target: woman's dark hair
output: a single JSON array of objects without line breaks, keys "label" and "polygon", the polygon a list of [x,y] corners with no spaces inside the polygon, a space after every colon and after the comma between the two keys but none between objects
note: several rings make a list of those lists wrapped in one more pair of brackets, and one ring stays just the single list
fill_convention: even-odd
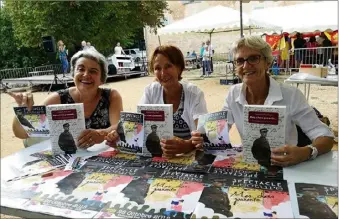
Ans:
[{"label": "woman's dark hair", "polygon": [[309,40],[309,42],[314,43],[312,42],[316,42],[316,37],[315,36],[311,36]]},{"label": "woman's dark hair", "polygon": [[150,66],[150,70],[153,74],[154,72],[154,66],[155,58],[160,54],[164,56],[174,65],[180,69],[180,72],[178,78],[180,80],[182,79],[181,75],[183,71],[185,68],[185,63],[183,54],[180,49],[175,46],[169,45],[166,45],[162,46],[158,46],[153,53],[151,59]]}]

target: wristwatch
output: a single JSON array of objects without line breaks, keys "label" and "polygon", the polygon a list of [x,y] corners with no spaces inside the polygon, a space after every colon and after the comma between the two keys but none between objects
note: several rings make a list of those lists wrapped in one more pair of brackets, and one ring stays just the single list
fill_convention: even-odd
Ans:
[{"label": "wristwatch", "polygon": [[307,160],[312,160],[316,158],[318,154],[318,151],[316,147],[309,145],[305,147],[309,147],[311,149],[311,153]]}]

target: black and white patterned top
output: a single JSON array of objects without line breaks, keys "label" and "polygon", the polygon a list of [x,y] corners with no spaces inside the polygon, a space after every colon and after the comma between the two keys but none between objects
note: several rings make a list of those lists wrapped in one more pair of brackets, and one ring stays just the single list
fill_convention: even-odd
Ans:
[{"label": "black and white patterned top", "polygon": [[187,140],[191,138],[191,132],[187,123],[182,119],[182,115],[184,110],[184,98],[185,100],[184,91],[182,88],[182,91],[180,103],[178,109],[173,115],[173,132],[174,136],[178,137],[182,139]]},{"label": "black and white patterned top", "polygon": [[[92,114],[89,118],[85,118],[86,129],[103,129],[107,128],[111,126],[109,117],[110,97],[111,89],[107,89],[103,88],[105,89],[101,89],[102,93],[100,100]],[[56,92],[59,94],[61,100],[61,104],[71,104],[75,103],[75,102],[69,93],[69,89],[64,89],[66,90],[61,90]]]}]

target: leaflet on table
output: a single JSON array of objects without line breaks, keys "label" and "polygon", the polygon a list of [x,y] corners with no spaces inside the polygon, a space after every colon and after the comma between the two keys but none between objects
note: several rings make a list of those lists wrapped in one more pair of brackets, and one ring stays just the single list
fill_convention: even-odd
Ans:
[{"label": "leaflet on table", "polygon": [[203,152],[205,151],[196,150],[184,155],[177,156],[173,158],[157,157],[153,157],[151,162],[150,167],[167,169],[170,170],[175,170],[184,172],[199,173],[207,173],[209,170],[216,156],[211,154],[207,154]]},{"label": "leaflet on table", "polygon": [[58,216],[74,218],[92,218],[109,202],[113,201],[118,193],[126,187],[133,179],[133,177],[107,173],[95,173],[75,172],[69,171],[72,173],[57,182],[42,184],[36,192],[39,193],[29,201],[25,203],[25,208],[26,210],[50,214]]},{"label": "leaflet on table", "polygon": [[[46,108],[46,113],[48,120],[50,129],[53,130],[50,134],[52,147],[52,151],[54,155],[61,154],[75,154],[79,150],[78,145],[77,139],[81,132],[85,130],[85,121],[83,103],[78,103],[76,104],[64,104],[48,105]],[[80,149],[84,152],[86,150]]]},{"label": "leaflet on table", "polygon": [[31,110],[29,111],[27,107],[14,107],[14,111],[17,119],[24,130],[25,130],[29,137],[49,137],[50,135],[50,131],[48,121],[46,115],[46,106],[33,106]]},{"label": "leaflet on table", "polygon": [[148,174],[146,174],[134,180],[116,196],[114,200],[101,210],[101,212],[94,217],[97,218],[105,218],[103,217],[116,218],[118,217],[125,218],[190,218],[191,215],[198,201],[203,190],[203,183],[177,180],[154,178]]},{"label": "leaflet on table", "polygon": [[120,120],[118,124],[117,132],[119,135],[119,141],[115,144],[117,145],[117,149],[125,153],[137,154],[141,155],[143,150],[144,140],[144,114],[136,113],[124,112],[120,112]]},{"label": "leaflet on table", "polygon": [[238,177],[245,177],[257,179],[283,179],[283,168],[275,166],[265,167],[258,164],[252,163],[245,163],[242,158],[242,153],[237,154],[232,156],[224,157],[226,156],[217,156],[214,161],[210,169],[210,173],[221,174],[219,175]]},{"label": "leaflet on table", "polygon": [[55,169],[52,173],[46,174],[37,174],[4,182],[1,183],[1,205],[8,207],[18,208],[27,210],[23,205],[25,203],[31,199],[38,195],[41,190],[41,187],[46,184],[52,184],[57,182],[65,177],[71,173],[71,171],[64,171],[60,169]]},{"label": "leaflet on table", "polygon": [[300,216],[311,218],[338,218],[338,186],[332,186],[316,184],[300,183],[295,183],[295,185]]},{"label": "leaflet on table", "polygon": [[206,153],[217,155],[228,153],[228,151],[232,151],[232,146],[230,142],[228,126],[227,119],[227,111],[219,111],[221,112],[207,113],[209,114],[200,115],[199,117],[197,130],[201,133],[204,140],[203,147]]},{"label": "leaflet on table", "polygon": [[206,184],[198,203],[193,214],[192,218],[250,218],[293,218],[293,214],[286,180],[282,181],[251,179],[224,176],[216,174],[206,175]]}]

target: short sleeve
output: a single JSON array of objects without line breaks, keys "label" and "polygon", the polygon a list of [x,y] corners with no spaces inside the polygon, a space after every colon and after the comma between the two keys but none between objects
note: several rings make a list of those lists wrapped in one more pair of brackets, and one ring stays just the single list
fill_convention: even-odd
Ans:
[{"label": "short sleeve", "polygon": [[207,109],[207,105],[205,99],[203,91],[197,88],[195,94],[196,95],[194,101],[194,106],[192,111],[193,113],[193,120],[194,120],[198,119],[200,115],[206,114],[208,113]]},{"label": "short sleeve", "polygon": [[226,99],[225,100],[224,107],[223,105],[222,111],[227,111],[227,116],[228,124],[231,125],[234,123],[234,119],[232,111],[230,105],[231,107],[232,93],[231,94],[232,90],[232,88],[227,95]]},{"label": "short sleeve", "polygon": [[145,87],[144,92],[142,96],[140,102],[139,100],[139,104],[151,104],[150,97],[151,92],[150,89],[151,91],[150,85],[149,85]]}]

